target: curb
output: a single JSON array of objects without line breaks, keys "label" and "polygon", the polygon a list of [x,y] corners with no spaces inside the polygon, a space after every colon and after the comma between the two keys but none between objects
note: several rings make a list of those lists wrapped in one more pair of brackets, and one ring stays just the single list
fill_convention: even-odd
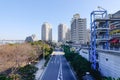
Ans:
[{"label": "curb", "polygon": [[[51,60],[53,58],[51,56],[45,68],[45,66],[43,71],[38,79],[38,80],[42,80],[42,78],[45,78],[43,76],[44,75]],[[43,66],[44,66],[44,65]]]}]

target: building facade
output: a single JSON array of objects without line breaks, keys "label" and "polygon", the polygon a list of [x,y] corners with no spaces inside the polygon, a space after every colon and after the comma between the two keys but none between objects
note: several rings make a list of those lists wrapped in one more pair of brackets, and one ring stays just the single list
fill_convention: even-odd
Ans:
[{"label": "building facade", "polygon": [[58,27],[58,42],[65,42],[66,41],[67,31],[67,26],[64,24],[59,24]]},{"label": "building facade", "polygon": [[110,44],[110,49],[115,50],[116,50],[120,51],[120,9],[119,11],[113,14],[111,14],[110,19],[116,19],[116,21],[111,21],[109,25],[110,25],[110,32],[109,30],[110,34],[110,42],[109,40]]},{"label": "building facade", "polygon": [[83,44],[86,43],[86,20],[84,17],[84,19],[79,17],[81,16],[79,14],[75,14],[75,16],[74,14],[71,22],[71,38],[72,42]]},{"label": "building facade", "polygon": [[35,34],[32,35],[27,37],[26,36],[25,42],[33,42],[38,40]]},{"label": "building facade", "polygon": [[[117,80],[119,77],[120,79],[120,52],[119,51],[107,50],[97,50],[98,58],[97,60],[98,64],[98,69],[102,75],[102,76],[114,78]],[[80,49],[79,54],[80,55],[89,61],[90,61],[90,59],[89,48],[85,47],[84,47]]]},{"label": "building facade", "polygon": [[92,63],[92,67],[97,70],[103,75],[101,76],[111,77],[116,79],[120,78],[120,50],[119,52],[120,44],[120,34],[119,36],[120,32],[120,11],[119,11],[114,14],[112,14],[108,16],[107,12],[106,10],[100,11],[102,10],[96,10],[98,11],[93,11],[91,14],[91,39],[90,44],[91,42],[89,57],[90,55],[90,62]]},{"label": "building facade", "polygon": [[41,33],[42,31],[41,35],[41,39],[44,41],[52,41],[52,29],[50,24],[46,22],[46,24],[45,22],[42,26]]},{"label": "building facade", "polygon": [[68,27],[66,37],[66,41],[71,41],[71,31]]}]

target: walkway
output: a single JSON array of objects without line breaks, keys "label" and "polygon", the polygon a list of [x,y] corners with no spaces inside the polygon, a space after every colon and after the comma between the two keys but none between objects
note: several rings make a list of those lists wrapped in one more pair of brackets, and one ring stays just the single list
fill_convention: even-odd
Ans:
[{"label": "walkway", "polygon": [[44,66],[45,60],[43,59],[41,60],[35,65],[38,69],[38,70],[35,75],[35,79],[38,80],[41,76],[44,70]]}]

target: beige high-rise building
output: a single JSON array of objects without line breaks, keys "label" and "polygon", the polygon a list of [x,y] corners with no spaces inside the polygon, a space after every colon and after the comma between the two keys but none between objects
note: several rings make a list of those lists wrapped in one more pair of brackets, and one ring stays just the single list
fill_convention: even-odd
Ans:
[{"label": "beige high-rise building", "polygon": [[67,41],[71,41],[71,31],[68,27],[67,29],[66,40]]},{"label": "beige high-rise building", "polygon": [[87,42],[86,39],[86,18],[80,18],[80,15],[79,14],[75,14],[75,16],[74,14],[71,22],[71,39],[73,42],[83,44]]},{"label": "beige high-rise building", "polygon": [[45,41],[52,41],[52,29],[50,24],[46,22],[42,25],[41,33],[42,31],[41,38],[44,42]]},{"label": "beige high-rise building", "polygon": [[64,24],[59,24],[58,27],[58,42],[65,42],[66,40],[67,30],[67,26]]}]

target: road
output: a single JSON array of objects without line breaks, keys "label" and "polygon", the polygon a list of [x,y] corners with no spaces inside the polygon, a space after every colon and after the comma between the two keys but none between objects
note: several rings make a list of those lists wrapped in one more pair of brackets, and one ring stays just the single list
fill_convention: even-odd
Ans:
[{"label": "road", "polygon": [[44,72],[42,77],[41,80],[76,80],[75,76],[70,67],[67,61],[63,55],[65,53],[61,52],[55,51],[57,52],[54,52],[50,59],[50,60],[47,67],[46,66],[45,72]]}]

